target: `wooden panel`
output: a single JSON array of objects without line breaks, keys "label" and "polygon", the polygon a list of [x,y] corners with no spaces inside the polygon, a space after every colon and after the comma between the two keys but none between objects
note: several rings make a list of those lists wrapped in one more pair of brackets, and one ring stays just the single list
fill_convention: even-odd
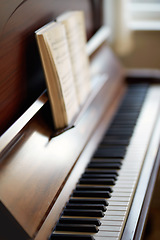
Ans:
[{"label": "wooden panel", "polygon": [[69,10],[84,10],[86,18],[86,23],[88,36],[91,36],[93,32],[92,16],[91,11],[91,5],[89,0],[76,1],[72,0],[64,1],[66,0],[28,0],[24,1],[20,0],[8,1],[10,0],[2,0],[0,4],[0,14],[1,18],[0,25],[0,73],[1,77],[0,82],[0,132],[1,135],[22,113],[40,94],[45,88],[45,82],[35,39],[34,32],[36,30],[43,25],[52,20],[58,15],[64,11]]}]

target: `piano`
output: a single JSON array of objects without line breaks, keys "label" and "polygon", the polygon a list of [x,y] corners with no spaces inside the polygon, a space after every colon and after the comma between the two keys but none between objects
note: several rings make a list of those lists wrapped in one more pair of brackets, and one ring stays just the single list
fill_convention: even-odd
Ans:
[{"label": "piano", "polygon": [[[160,76],[159,71],[139,70],[126,71],[107,43],[106,39],[108,32],[102,25],[102,1],[92,0],[73,1],[57,0],[52,1],[48,0],[20,0],[10,1],[1,1],[0,48],[0,130],[1,134],[0,145],[0,240],[18,239],[23,240],[33,239],[38,240],[56,239],[65,240],[79,239],[112,240],[141,239],[143,234],[159,166],[160,153],[159,149],[160,135]],[[59,132],[55,130],[51,114],[42,67],[36,44],[34,32],[66,10],[83,10],[85,14],[88,43],[87,48],[90,60],[93,88],[74,126],[70,129]]]}]

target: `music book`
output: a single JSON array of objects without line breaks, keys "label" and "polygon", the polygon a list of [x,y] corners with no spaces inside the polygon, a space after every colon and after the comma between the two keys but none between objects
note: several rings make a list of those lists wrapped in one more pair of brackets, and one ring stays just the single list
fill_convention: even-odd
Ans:
[{"label": "music book", "polygon": [[76,86],[76,88],[79,104],[82,105],[86,99],[91,89],[90,77],[89,66],[89,61],[88,56],[86,50],[86,41],[87,43],[86,36],[85,26],[84,13],[81,11],[72,11],[64,13],[56,18],[57,22],[60,22],[64,24],[69,48],[71,61],[72,65],[73,74]]},{"label": "music book", "polygon": [[46,80],[49,96],[54,122],[56,128],[62,128],[70,124],[74,117],[77,112],[78,112],[79,106],[74,83],[71,64],[70,59],[68,46],[67,42],[65,29],[63,25],[59,23],[52,22],[37,31],[36,34],[37,39],[41,58]]},{"label": "music book", "polygon": [[71,12],[65,13],[58,17],[56,21],[51,22],[41,28],[35,32],[41,58],[46,80],[52,112],[55,126],[57,129],[66,127],[70,125],[79,111],[80,107],[84,102],[90,90],[89,66],[89,62],[87,57],[86,48],[86,42],[84,22],[84,17],[82,12],[75,12]]}]

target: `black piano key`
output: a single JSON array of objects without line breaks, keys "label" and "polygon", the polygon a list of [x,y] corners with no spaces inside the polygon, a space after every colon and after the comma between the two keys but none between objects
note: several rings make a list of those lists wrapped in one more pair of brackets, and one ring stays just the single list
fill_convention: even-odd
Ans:
[{"label": "black piano key", "polygon": [[[126,120],[131,119],[135,119],[133,120],[137,119],[137,118],[139,114],[137,111],[134,111],[131,105],[127,105],[129,109],[128,112],[126,112],[124,111],[128,108],[127,107],[120,110],[122,111],[119,110],[114,117],[114,119],[118,119],[122,118],[123,119],[128,119]],[[138,106],[137,105],[137,110],[139,110]]]},{"label": "black piano key", "polygon": [[101,221],[100,223],[99,219],[85,218],[60,218],[59,221],[59,223],[64,224],[81,224],[94,225],[99,226],[101,225]]},{"label": "black piano key", "polygon": [[124,106],[130,104],[135,106],[136,104],[136,106],[142,104],[143,100],[144,100],[144,96],[142,95],[140,95],[136,93],[134,93],[134,95],[130,93],[128,94],[130,95],[126,94],[123,104]]},{"label": "black piano key", "polygon": [[94,237],[90,235],[86,235],[72,234],[60,234],[52,233],[50,237],[50,240],[94,240]]},{"label": "black piano key", "polygon": [[122,164],[122,159],[120,158],[121,159],[117,158],[92,158],[90,162],[99,163],[99,164],[108,163],[118,163]]},{"label": "black piano key", "polygon": [[58,223],[56,226],[55,230],[58,231],[65,231],[80,232],[87,232],[94,233],[98,232],[98,227],[95,225],[78,224],[64,224]]},{"label": "black piano key", "polygon": [[63,214],[65,216],[75,216],[90,217],[104,217],[104,212],[101,210],[86,210],[80,209],[82,210],[78,209],[64,209]]},{"label": "black piano key", "polygon": [[[116,146],[112,145],[108,147],[104,146],[103,147],[100,143],[98,147],[98,148],[95,153],[99,152],[103,152],[104,150],[104,152],[113,151],[126,152],[126,147],[124,146]],[[109,137],[108,134],[107,136]],[[112,136],[114,136],[113,134]],[[117,134],[116,136],[118,136]]]},{"label": "black piano key", "polygon": [[123,150],[119,149],[116,150],[112,149],[107,149],[109,148],[105,149],[103,148],[101,149],[102,148],[98,149],[94,154],[95,159],[97,156],[97,158],[100,157],[105,157],[103,158],[107,157],[105,158],[109,157],[107,158],[111,157],[114,158],[112,157],[117,158],[124,158],[126,151],[122,149]]},{"label": "black piano key", "polygon": [[108,206],[108,203],[106,199],[91,199],[83,198],[85,199],[79,198],[70,198],[69,201],[69,203],[78,203],[82,204],[80,203],[87,204],[103,204],[104,206]]},{"label": "black piano key", "polygon": [[108,136],[106,134],[103,140],[103,142],[108,141],[122,141],[123,140],[130,141],[131,137],[129,137],[124,135],[122,136],[123,135],[119,136],[112,135],[114,136]]},{"label": "black piano key", "polygon": [[86,178],[97,178],[101,179],[99,178],[107,179],[111,179],[111,178],[115,180],[117,180],[117,177],[115,175],[111,174],[88,174],[85,173],[81,175],[83,176],[81,177]]},{"label": "black piano key", "polygon": [[102,142],[99,144],[107,146],[114,145],[114,146],[119,145],[128,146],[130,141],[129,139],[116,139],[106,138],[108,139],[104,138]]},{"label": "black piano key", "polygon": [[[119,122],[115,123],[112,122],[110,126],[112,128],[130,128],[135,129],[133,128],[137,125],[135,123],[133,124],[129,123],[131,124],[127,123],[122,123],[124,122],[117,123]],[[106,132],[107,134],[107,131]]]},{"label": "black piano key", "polygon": [[141,110],[142,109],[136,106],[132,106],[132,109],[130,106],[126,107],[122,106],[118,109],[117,114],[117,115],[123,113],[121,114],[126,113],[127,114],[130,110],[136,114],[139,114]]},{"label": "black piano key", "polygon": [[137,121],[136,119],[114,119],[112,123],[115,124],[124,124],[122,125],[128,124],[132,124],[133,125],[134,124],[135,125]]},{"label": "black piano key", "polygon": [[87,186],[79,185],[81,186],[77,186],[76,189],[78,191],[105,191],[112,192],[113,191],[111,187],[107,186]]},{"label": "black piano key", "polygon": [[120,169],[121,168],[121,164],[119,163],[106,163],[100,164],[92,162],[88,164],[87,168],[91,168],[92,170],[92,168],[101,169],[106,169],[104,168],[111,169]]},{"label": "black piano key", "polygon": [[86,168],[85,173],[90,174],[113,174],[117,176],[118,176],[118,174],[117,170],[111,169],[103,170],[105,169],[97,169],[93,170],[89,169],[87,169]]},{"label": "black piano key", "polygon": [[80,191],[74,190],[72,194],[73,197],[91,197],[102,198],[100,197],[105,198],[109,198],[111,197],[110,192],[106,191]]},{"label": "black piano key", "polygon": [[102,210],[104,213],[106,210],[106,206],[105,206],[102,204],[86,204],[80,203],[82,204],[72,203],[67,203],[66,207],[64,208],[69,209],[86,209],[90,210],[88,209],[98,210]]},{"label": "black piano key", "polygon": [[84,184],[99,185],[115,185],[115,180],[113,179],[88,179],[82,178],[79,180],[79,184]]},{"label": "black piano key", "polygon": [[139,116],[132,118],[134,117],[127,115],[129,116],[126,115],[125,117],[124,114],[118,114],[120,115],[116,117],[113,121],[117,121],[120,122],[118,121],[132,122],[136,122],[138,117]]},{"label": "black piano key", "polygon": [[106,134],[109,136],[110,135],[130,135],[128,136],[132,135],[133,131],[133,129],[118,128],[112,128],[108,130]]}]

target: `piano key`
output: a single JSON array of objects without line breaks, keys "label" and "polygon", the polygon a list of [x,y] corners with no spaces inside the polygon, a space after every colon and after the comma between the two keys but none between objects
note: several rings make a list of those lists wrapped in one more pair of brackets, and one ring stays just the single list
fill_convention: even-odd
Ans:
[{"label": "piano key", "polygon": [[101,218],[101,226],[122,226],[123,222],[122,224],[122,221],[114,221],[102,220]]},{"label": "piano key", "polygon": [[95,235],[92,236],[96,239],[96,237],[100,236],[107,237],[118,237],[120,235],[120,231],[116,230],[118,231],[100,231]]},{"label": "piano key", "polygon": [[129,110],[127,113],[123,113],[119,111],[115,116],[114,119],[118,120],[121,119],[126,119],[124,120],[132,119],[136,120],[139,114],[134,112],[130,113]]},{"label": "piano key", "polygon": [[77,204],[73,203],[68,203],[65,208],[68,209],[89,209],[98,210],[102,210],[104,213],[106,210],[106,206],[105,206],[102,204],[84,204],[80,203],[82,204],[79,204],[75,203]]},{"label": "piano key", "polygon": [[112,174],[87,174],[85,173],[81,175],[83,176],[81,177],[86,178],[102,178],[106,179],[110,178],[111,180],[111,178],[115,180],[118,178],[114,175]]},{"label": "piano key", "polygon": [[127,211],[127,206],[129,205],[125,206],[112,206],[114,205],[110,206],[110,204],[107,208],[108,212],[109,210],[112,211],[122,211],[120,210],[124,211]]},{"label": "piano key", "polygon": [[133,106],[125,106],[121,105],[123,106],[119,107],[118,111],[117,109],[117,114],[122,113],[128,113],[130,110],[135,113],[140,113],[141,109],[141,107],[132,105]]},{"label": "piano key", "polygon": [[[126,197],[116,196],[112,196],[112,201],[116,201],[117,203],[117,201],[122,202],[129,202],[131,198],[132,197]],[[109,198],[108,200],[109,204],[110,204]]]},{"label": "piano key", "polygon": [[102,236],[95,236],[97,237],[93,239],[98,240],[118,240],[120,238],[111,236],[110,237]]},{"label": "piano key", "polygon": [[86,217],[84,216],[89,217],[104,217],[104,212],[100,210],[87,210],[71,209],[64,209],[63,214],[65,216],[81,216]]},{"label": "piano key", "polygon": [[122,159],[116,158],[93,158],[92,157],[91,162],[92,162],[96,163],[94,162],[99,163],[120,163],[121,164],[122,163]]},{"label": "piano key", "polygon": [[79,184],[84,184],[99,185],[115,185],[115,180],[113,179],[90,179],[82,178],[79,180]]},{"label": "piano key", "polygon": [[55,230],[58,231],[65,231],[80,232],[86,232],[90,233],[88,232],[94,233],[98,232],[98,229],[96,225],[92,225],[80,224],[62,224],[58,223],[56,226]]},{"label": "piano key", "polygon": [[111,135],[127,135],[131,136],[133,132],[133,128],[128,128],[122,127],[124,128],[120,127],[122,128],[115,127],[113,127],[108,130],[110,131],[107,131],[106,135],[110,136]]},{"label": "piano key", "polygon": [[70,198],[69,201],[69,203],[78,203],[82,204],[80,203],[89,204],[103,204],[104,206],[108,206],[108,203],[106,199],[90,199],[84,198],[86,199],[78,198]]},{"label": "piano key", "polygon": [[112,206],[128,206],[129,202],[126,202],[114,201],[112,200],[113,199],[109,200],[109,205]]},{"label": "piano key", "polygon": [[[101,144],[99,144],[98,148],[95,153],[99,152],[100,151],[108,151],[110,150],[113,151],[111,150],[116,151],[123,151],[121,152],[125,151],[124,152],[126,151],[126,147],[124,146],[116,146],[112,145],[108,147],[104,146],[101,146]],[[118,134],[115,134],[115,136],[118,136]]]},{"label": "piano key", "polygon": [[63,233],[59,234],[61,233],[55,234],[57,233],[52,233],[50,239],[51,240],[76,240],[74,239],[79,240],[94,240],[94,237],[90,235],[86,235],[74,234],[61,234]]},{"label": "piano key", "polygon": [[107,210],[106,215],[104,217],[105,220],[106,216],[110,216],[108,215],[113,216],[125,216],[126,214],[126,210],[117,211],[111,210]]},{"label": "piano key", "polygon": [[129,188],[128,186],[128,188],[116,187],[117,188],[112,188],[113,190],[114,191],[126,193],[127,192],[132,192],[133,191],[133,187]]},{"label": "piano key", "polygon": [[101,148],[97,150],[94,154],[94,157],[107,157],[105,158],[109,157],[120,158],[124,158],[124,157],[126,150],[116,149],[116,146],[114,150],[113,148],[111,149],[108,148],[104,149],[106,148]]},{"label": "piano key", "polygon": [[76,188],[76,190],[80,190],[83,191],[81,190],[86,191],[105,191],[112,192],[113,191],[111,187],[107,186],[88,186],[78,185]]},{"label": "piano key", "polygon": [[118,141],[123,140],[129,141],[131,138],[131,136],[121,135],[114,135],[110,136],[112,135],[109,136],[105,135],[103,139],[103,143],[104,142],[111,140],[113,141],[114,140],[120,140]]},{"label": "piano key", "polygon": [[106,191],[80,191],[74,190],[72,196],[75,197],[89,197],[104,198],[109,198],[111,197],[110,192]]},{"label": "piano key", "polygon": [[92,169],[87,169],[86,168],[85,173],[90,174],[99,174],[97,173],[102,174],[113,174],[117,176],[118,176],[118,174],[117,170],[111,169],[105,170],[101,169],[97,169],[91,170]]},{"label": "piano key", "polygon": [[[114,123],[114,122],[111,123],[110,128],[115,128],[113,127],[120,128],[133,128],[133,130],[136,125],[136,121],[135,123],[131,123],[119,122],[118,121]],[[103,135],[105,136],[108,130],[107,130],[105,134]]]},{"label": "piano key", "polygon": [[101,223],[99,219],[87,218],[65,218],[63,217],[59,219],[59,223],[65,224],[63,223],[72,224],[85,224],[90,225],[88,224],[99,226],[101,225]]},{"label": "piano key", "polygon": [[115,232],[113,231],[117,232],[120,232],[121,228],[121,226],[112,225],[106,226],[108,225],[102,225],[99,227],[99,231],[106,231],[113,232],[111,231]]},{"label": "piano key", "polygon": [[128,139],[122,139],[120,140],[116,139],[118,140],[114,139],[107,139],[102,142],[101,143],[102,146],[107,146],[105,147],[113,145],[116,146],[122,145],[120,146],[126,146],[127,147],[129,145],[130,139],[126,140]]},{"label": "piano key", "polygon": [[125,217],[124,215],[107,215],[102,219],[103,223],[105,221],[124,221]]},{"label": "piano key", "polygon": [[123,124],[121,125],[129,124],[136,125],[137,120],[135,119],[126,119],[128,120],[120,119],[115,119],[115,121],[114,119],[112,123],[116,125],[117,124]]},{"label": "piano key", "polygon": [[87,167],[88,168],[95,169],[93,168],[100,169],[106,169],[104,168],[111,169],[120,169],[121,168],[121,164],[119,163],[106,163],[100,164],[92,162],[90,162]]}]

